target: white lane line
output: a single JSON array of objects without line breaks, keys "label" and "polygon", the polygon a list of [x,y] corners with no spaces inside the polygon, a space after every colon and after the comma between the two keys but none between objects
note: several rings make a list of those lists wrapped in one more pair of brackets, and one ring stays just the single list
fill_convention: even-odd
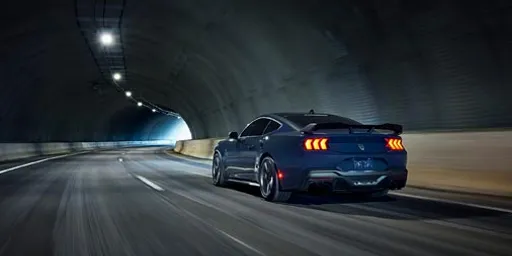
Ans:
[{"label": "white lane line", "polygon": [[243,246],[260,255],[265,255],[265,254],[254,248],[242,241],[236,238],[221,230],[216,228],[217,231],[222,234],[231,239],[239,244]]},{"label": "white lane line", "polygon": [[2,170],[0,170],[0,174],[2,174],[18,169],[26,167],[37,164],[51,160],[67,157],[75,155],[82,154],[89,152],[90,151],[86,151],[84,152],[80,152],[62,155],[57,156],[53,157],[46,158],[31,162],[16,166],[12,167]]},{"label": "white lane line", "polygon": [[445,203],[453,204],[471,207],[483,209],[497,211],[512,214],[512,210],[503,208],[488,206],[477,204],[461,202],[445,199],[436,198],[423,196],[408,194],[402,193],[390,192],[390,194],[406,197],[424,200],[435,201]]},{"label": "white lane line", "polygon": [[138,175],[135,175],[135,177],[150,187],[158,191],[164,191],[164,189],[159,186],[151,181],[142,176]]},{"label": "white lane line", "polygon": [[[199,172],[195,171],[187,170],[188,171],[179,170],[180,172],[184,172],[184,173],[197,175],[207,177],[212,177],[212,174],[210,173]],[[164,153],[165,154],[169,156],[178,158],[183,160],[188,161],[199,163],[202,163],[190,159],[169,153],[167,151],[163,151]],[[175,162],[179,164],[185,165],[188,167],[193,166],[191,167],[195,167],[199,169],[205,169],[207,170],[212,167],[207,167],[192,165],[187,163]]]},{"label": "white lane line", "polygon": [[[165,150],[166,151],[163,151],[165,154],[171,157],[178,158],[183,160],[197,163],[202,164],[211,165],[213,160],[214,159],[205,159],[199,160],[191,158],[181,155],[178,153],[172,154],[174,153],[170,153]],[[207,168],[207,167],[199,167],[202,168]]]}]

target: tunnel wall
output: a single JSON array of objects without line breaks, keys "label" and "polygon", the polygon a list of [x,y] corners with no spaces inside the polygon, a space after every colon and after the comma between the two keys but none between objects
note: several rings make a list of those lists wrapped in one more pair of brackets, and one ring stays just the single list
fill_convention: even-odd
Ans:
[{"label": "tunnel wall", "polygon": [[[403,123],[407,131],[476,129],[492,127],[512,127],[509,98],[512,93],[512,32],[512,2],[507,0],[486,1],[404,0],[383,1],[375,0],[285,0],[281,1],[241,0],[179,0],[173,1],[148,0],[144,1],[126,1],[120,34],[124,49],[126,77],[120,85],[157,104],[178,111],[189,124],[195,138],[225,136],[229,130],[239,130],[257,115],[270,112],[315,110],[348,116],[366,123],[383,122]],[[77,18],[90,21],[94,16],[75,17],[75,1],[47,3],[38,0],[28,9],[24,1],[8,1],[5,6],[5,22],[0,25],[3,32],[0,36],[0,142],[92,141],[131,140],[140,135],[139,130],[130,135],[138,121],[153,121],[131,117],[121,118],[117,114],[130,107],[132,115],[137,115],[132,102],[127,101],[122,92],[116,91],[110,81],[104,81],[77,23]],[[101,49],[93,34],[90,40],[91,49]],[[97,27],[83,27],[94,34]],[[80,1],[88,7],[90,1]]]},{"label": "tunnel wall", "polygon": [[[299,1],[225,1],[220,2],[200,1],[203,8],[180,1],[174,1],[164,4],[159,1],[128,3],[126,27],[127,50],[130,55],[127,59],[128,67],[147,71],[147,75],[173,81],[165,85],[170,93],[169,98],[190,124],[196,139],[223,136],[230,130],[239,130],[257,115],[270,112],[305,111],[312,109],[347,116],[366,123],[394,122],[403,124],[408,131],[457,130],[497,127],[512,127],[508,98],[511,93],[512,71],[512,34],[507,32],[512,26],[511,1],[357,1],[353,0]],[[142,41],[154,42],[154,57],[145,62],[136,50],[142,47]],[[152,25],[146,21],[145,11],[165,22],[166,26]],[[163,68],[149,70],[148,65],[157,63]]]},{"label": "tunnel wall", "polygon": [[[496,131],[494,132],[469,132],[459,133],[455,132],[422,134],[406,134],[402,135],[408,154],[408,164],[409,176],[408,185],[433,189],[442,189],[452,191],[488,194],[506,196],[512,196],[512,157],[512,131]],[[221,138],[211,138],[213,139],[177,141],[174,152],[199,158],[212,159],[213,149]]]},{"label": "tunnel wall", "polygon": [[62,154],[87,150],[104,149],[131,146],[164,145],[173,146],[174,142],[162,140],[156,140],[154,141],[130,141],[108,142],[82,142],[60,143],[0,143],[0,162],[5,161],[21,159],[36,156],[52,155],[57,154]]}]

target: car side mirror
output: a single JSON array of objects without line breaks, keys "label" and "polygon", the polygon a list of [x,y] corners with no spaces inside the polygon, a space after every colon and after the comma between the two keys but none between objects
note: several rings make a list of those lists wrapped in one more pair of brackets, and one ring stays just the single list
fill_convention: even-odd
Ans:
[{"label": "car side mirror", "polygon": [[239,136],[237,132],[235,131],[233,131],[228,134],[229,139],[238,139]]}]

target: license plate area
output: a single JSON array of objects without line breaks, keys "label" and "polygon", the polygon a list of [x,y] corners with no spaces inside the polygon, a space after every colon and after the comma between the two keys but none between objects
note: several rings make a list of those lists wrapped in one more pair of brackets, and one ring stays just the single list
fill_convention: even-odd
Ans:
[{"label": "license plate area", "polygon": [[375,166],[374,160],[371,158],[362,159],[358,159],[354,158],[353,160],[352,158],[353,170],[366,170],[371,171],[369,170],[374,170]]}]

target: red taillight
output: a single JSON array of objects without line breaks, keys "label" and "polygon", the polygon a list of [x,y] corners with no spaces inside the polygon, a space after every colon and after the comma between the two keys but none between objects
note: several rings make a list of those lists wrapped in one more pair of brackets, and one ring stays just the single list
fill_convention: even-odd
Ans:
[{"label": "red taillight", "polygon": [[304,141],[304,147],[307,151],[311,151],[316,150],[316,151],[321,150],[327,150],[328,148],[328,139],[326,138],[309,138]]},{"label": "red taillight", "polygon": [[404,150],[404,147],[402,143],[402,139],[392,138],[386,138],[386,143],[387,141],[386,147],[391,150],[394,151],[400,151]]}]

